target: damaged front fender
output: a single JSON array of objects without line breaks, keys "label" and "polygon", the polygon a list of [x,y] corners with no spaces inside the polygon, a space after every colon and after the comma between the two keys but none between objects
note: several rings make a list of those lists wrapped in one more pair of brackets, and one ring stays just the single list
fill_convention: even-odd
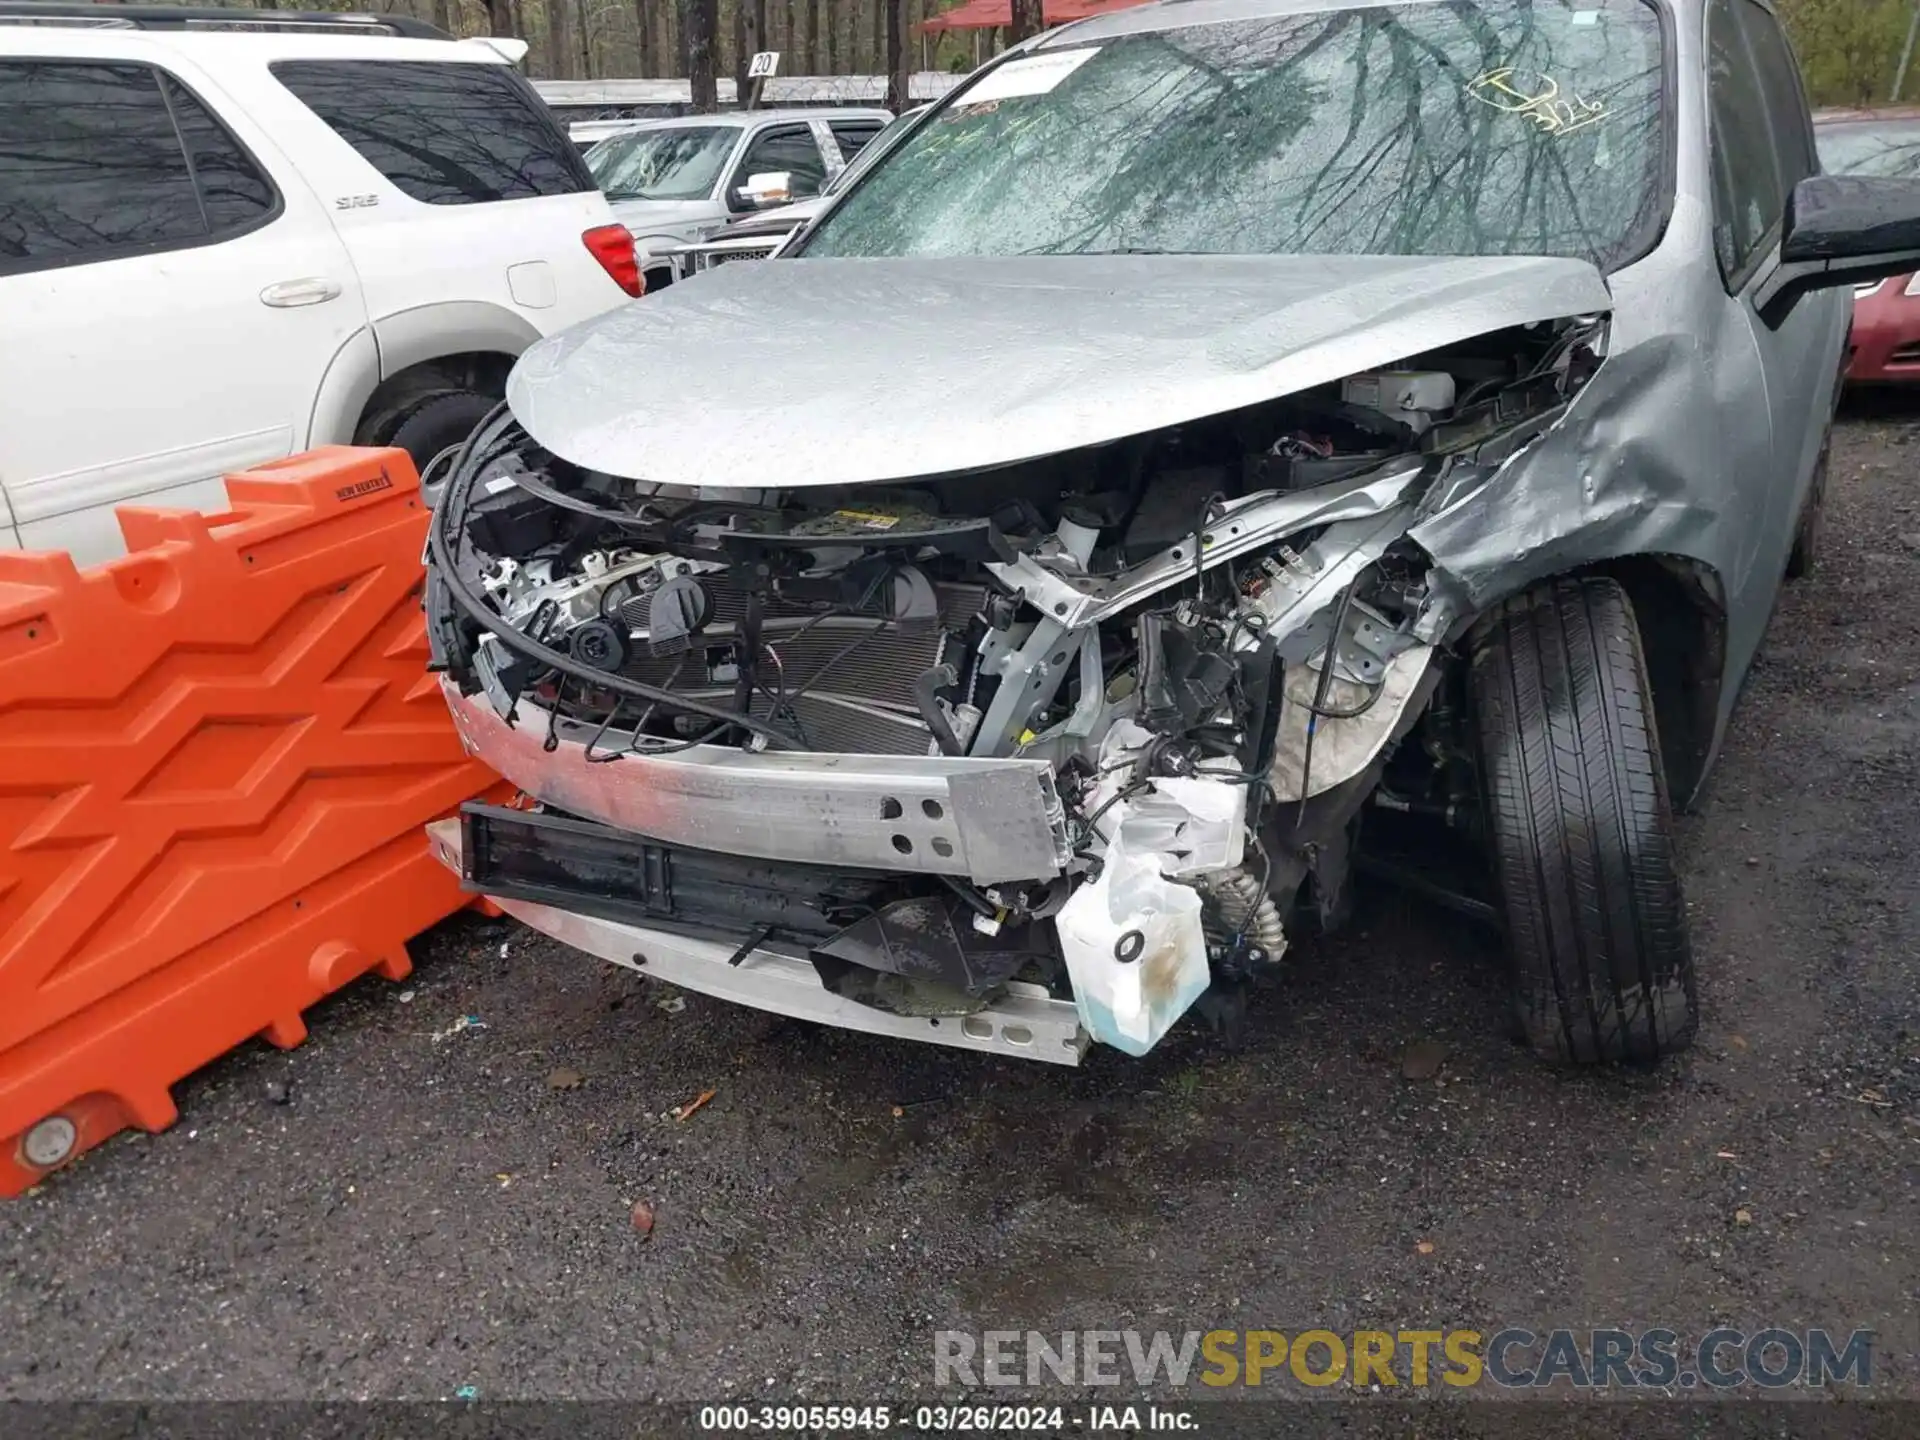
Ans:
[{"label": "damaged front fender", "polygon": [[1688,415],[1687,390],[1664,382],[1697,362],[1692,341],[1669,335],[1608,357],[1555,425],[1494,468],[1461,468],[1442,506],[1416,523],[1407,533],[1432,559],[1434,592],[1447,600],[1449,619],[1470,618],[1499,599],[1545,578],[1616,556],[1650,553],[1703,555],[1721,550],[1713,534],[1735,494],[1698,485],[1694,478],[1702,461],[1698,414]]}]

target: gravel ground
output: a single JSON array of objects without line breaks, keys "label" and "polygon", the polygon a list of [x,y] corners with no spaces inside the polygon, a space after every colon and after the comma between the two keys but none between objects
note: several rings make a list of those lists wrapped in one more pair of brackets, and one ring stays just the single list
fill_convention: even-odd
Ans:
[{"label": "gravel ground", "polygon": [[[1703,978],[1705,1023],[1697,1050],[1653,1076],[1561,1076],[1538,1067],[1506,1038],[1499,953],[1467,924],[1422,903],[1375,891],[1358,935],[1296,950],[1290,979],[1258,999],[1250,1045],[1237,1055],[1183,1033],[1141,1063],[1102,1050],[1078,1073],[862,1038],[671,992],[551,947],[509,922],[462,917],[423,940],[409,985],[363,982],[314,1013],[311,1041],[288,1055],[253,1046],[178,1087],[183,1121],[165,1135],[120,1138],[0,1213],[0,1395],[19,1398],[482,1397],[925,1397],[935,1328],[1171,1328],[1665,1325],[1695,1335],[1718,1323],[1876,1329],[1876,1393],[1919,1398],[1920,940],[1911,898],[1920,849],[1920,491],[1917,409],[1850,413],[1838,441],[1821,573],[1787,590],[1708,795],[1682,828],[1683,863]],[[1402,1059],[1421,1040],[1445,1047],[1437,1078],[1408,1080]],[[716,1096],[684,1123],[667,1114],[711,1087]],[[629,1219],[641,1199],[657,1217],[649,1239]]]}]

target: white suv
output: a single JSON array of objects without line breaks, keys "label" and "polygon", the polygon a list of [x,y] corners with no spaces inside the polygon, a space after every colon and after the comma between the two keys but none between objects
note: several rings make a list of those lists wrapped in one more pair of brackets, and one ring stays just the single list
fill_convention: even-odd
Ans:
[{"label": "white suv", "polygon": [[0,546],[70,550],[83,565],[122,549],[112,507],[126,503],[222,509],[221,475],[326,442],[400,444],[424,467],[459,443],[499,395],[512,360],[531,343],[640,293],[632,244],[555,119],[514,67],[522,42],[450,40],[418,22],[381,19],[0,0],[0,365]]}]

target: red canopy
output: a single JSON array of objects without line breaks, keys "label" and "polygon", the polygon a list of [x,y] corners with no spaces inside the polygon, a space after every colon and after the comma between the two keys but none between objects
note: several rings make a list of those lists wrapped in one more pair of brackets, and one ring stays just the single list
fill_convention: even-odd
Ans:
[{"label": "red canopy", "polygon": [[[954,30],[978,30],[1009,26],[1011,22],[1011,0],[965,0],[961,5],[925,21],[920,28],[924,34]],[[1043,0],[1045,24],[1052,26],[1146,3],[1146,0]]]}]

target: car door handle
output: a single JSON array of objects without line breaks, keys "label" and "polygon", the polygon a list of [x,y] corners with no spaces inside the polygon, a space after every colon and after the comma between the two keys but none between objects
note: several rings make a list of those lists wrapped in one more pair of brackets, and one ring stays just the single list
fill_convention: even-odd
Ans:
[{"label": "car door handle", "polygon": [[268,306],[276,308],[291,308],[322,303],[336,298],[342,293],[341,286],[335,281],[321,276],[280,282],[266,287],[260,294],[261,301]]}]

